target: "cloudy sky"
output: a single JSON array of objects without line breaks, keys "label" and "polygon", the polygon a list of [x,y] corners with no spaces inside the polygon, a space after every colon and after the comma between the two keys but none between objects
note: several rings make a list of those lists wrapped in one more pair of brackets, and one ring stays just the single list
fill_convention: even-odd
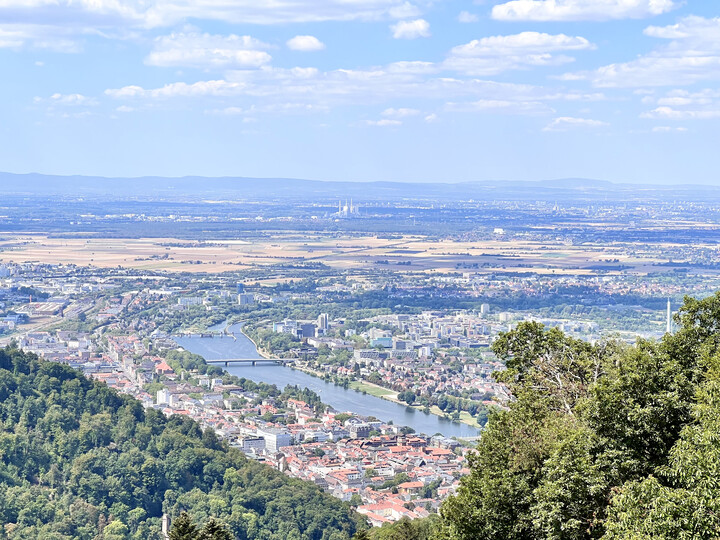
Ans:
[{"label": "cloudy sky", "polygon": [[59,174],[292,177],[334,180],[460,181],[494,179],[525,180],[570,177],[598,178],[619,182],[720,183],[720,2],[709,0],[0,0],[0,170]]}]

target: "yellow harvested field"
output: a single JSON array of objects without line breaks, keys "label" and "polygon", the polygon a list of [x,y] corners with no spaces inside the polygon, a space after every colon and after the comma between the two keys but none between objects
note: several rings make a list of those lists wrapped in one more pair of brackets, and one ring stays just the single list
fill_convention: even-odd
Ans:
[{"label": "yellow harvested field", "polygon": [[606,264],[622,265],[639,272],[651,271],[655,259],[643,253],[642,245],[569,245],[563,242],[551,243],[532,240],[500,239],[472,242],[447,240],[437,241],[419,236],[405,236],[400,238],[354,237],[315,233],[301,234],[294,232],[269,234],[256,240],[240,240],[200,242],[167,238],[120,239],[116,238],[51,238],[44,236],[3,234],[0,243],[0,262],[21,262],[68,263],[101,267],[123,267],[163,271],[214,273],[287,263],[310,261],[320,262],[334,268],[366,268],[389,269],[401,272],[438,272],[457,271],[490,272],[521,272],[590,274],[595,271],[590,266]]}]

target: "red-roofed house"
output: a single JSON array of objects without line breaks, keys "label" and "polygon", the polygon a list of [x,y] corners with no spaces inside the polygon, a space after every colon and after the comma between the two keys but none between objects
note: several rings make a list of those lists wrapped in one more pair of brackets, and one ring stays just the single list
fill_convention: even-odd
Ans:
[{"label": "red-roofed house", "polygon": [[155,371],[157,374],[164,375],[169,375],[174,374],[174,371],[164,360],[159,363],[155,365]]}]

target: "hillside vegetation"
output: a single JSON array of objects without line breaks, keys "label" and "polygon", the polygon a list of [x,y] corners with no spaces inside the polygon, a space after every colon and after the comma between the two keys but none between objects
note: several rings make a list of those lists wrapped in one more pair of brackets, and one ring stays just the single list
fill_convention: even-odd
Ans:
[{"label": "hillside vegetation", "polygon": [[222,523],[237,538],[245,540],[348,540],[355,532],[359,522],[347,506],[306,482],[291,479],[264,465],[247,460],[239,451],[227,447],[210,429],[203,432],[195,421],[178,415],[168,418],[156,410],[145,410],[137,400],[124,396],[64,365],[41,361],[35,356],[9,347],[0,352],[0,538],[16,539],[159,540],[161,513],[177,518],[185,511],[194,523]]},{"label": "hillside vegetation", "polygon": [[494,351],[507,362],[508,370],[497,376],[510,387],[515,398],[507,412],[494,413],[470,462],[472,473],[463,479],[459,492],[444,503],[433,537],[457,540],[579,540],[584,539],[627,540],[674,539],[720,539],[720,293],[700,301],[688,298],[676,318],[677,331],[658,342],[640,340],[633,346],[611,340],[591,345],[535,323],[523,323],[494,342]]}]

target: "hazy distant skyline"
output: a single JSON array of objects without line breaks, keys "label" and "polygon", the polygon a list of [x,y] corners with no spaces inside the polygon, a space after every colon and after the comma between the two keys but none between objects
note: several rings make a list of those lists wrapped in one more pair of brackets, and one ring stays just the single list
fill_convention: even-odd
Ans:
[{"label": "hazy distant skyline", "polygon": [[413,181],[533,180],[572,177],[595,178],[621,183],[720,183],[717,142],[720,138],[720,7],[716,2],[660,0],[540,0],[486,1],[418,0],[158,0],[146,2],[115,0],[8,0],[0,4],[0,60],[4,73],[0,96],[0,171],[106,176],[186,175],[305,178],[322,180]]}]

